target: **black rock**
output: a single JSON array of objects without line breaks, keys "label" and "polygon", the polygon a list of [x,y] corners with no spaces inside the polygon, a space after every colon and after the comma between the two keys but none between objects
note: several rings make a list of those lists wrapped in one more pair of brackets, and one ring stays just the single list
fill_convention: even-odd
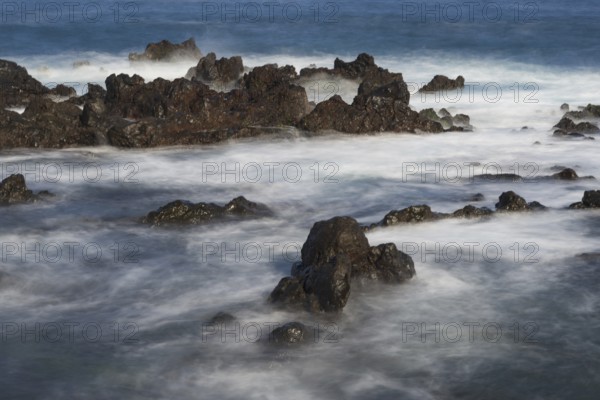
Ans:
[{"label": "black rock", "polygon": [[13,204],[28,203],[37,201],[45,197],[51,196],[50,192],[45,191],[35,194],[27,188],[24,176],[21,174],[13,174],[6,178],[0,182],[0,206],[4,206]]},{"label": "black rock", "polygon": [[306,341],[307,333],[307,329],[304,324],[297,322],[291,322],[279,327],[274,329],[271,333],[271,341],[279,345],[290,345],[301,344]]},{"label": "black rock", "polygon": [[432,212],[431,208],[427,205],[418,205],[416,206],[412,206],[399,210],[390,211],[383,219],[380,224],[383,226],[388,226],[406,223],[414,223],[421,222],[439,220],[443,215]]},{"label": "black rock", "polygon": [[167,40],[163,40],[159,42],[148,44],[143,54],[135,53],[129,53],[129,60],[134,61],[169,61],[180,58],[189,58],[198,59],[201,57],[201,53],[197,46],[194,39],[191,38],[179,44],[174,44]]},{"label": "black rock", "polygon": [[341,311],[346,304],[350,293],[351,281],[356,279],[375,280],[387,283],[400,283],[415,276],[414,264],[411,257],[397,250],[396,246],[391,243],[370,247],[363,230],[355,219],[348,217],[335,217],[329,220],[318,222],[314,224],[302,249],[302,261],[292,266],[291,277],[283,278],[269,296],[269,301],[275,304],[290,306],[300,306],[310,311],[330,312]]},{"label": "black rock", "polygon": [[513,191],[509,191],[501,194],[499,198],[499,202],[495,206],[498,211],[525,211],[530,209],[525,199],[520,196]]},{"label": "black rock", "polygon": [[452,213],[452,217],[467,218],[477,218],[493,214],[493,211],[486,207],[479,208],[472,205],[468,205],[463,208]]},{"label": "black rock", "polygon": [[436,75],[430,82],[422,87],[419,91],[422,92],[432,92],[436,91],[457,89],[464,88],[465,81],[463,77],[459,75],[456,79],[451,79],[446,76],[442,75]]},{"label": "black rock", "polygon": [[566,168],[561,171],[552,175],[553,178],[561,180],[575,180],[579,179],[578,175],[577,174],[573,169],[569,168]]},{"label": "black rock", "polygon": [[141,222],[155,226],[171,224],[201,224],[217,220],[222,220],[236,218],[245,218],[262,217],[271,215],[270,209],[265,205],[248,201],[248,200],[241,196],[234,199],[225,205],[221,206],[211,203],[192,203],[188,201],[177,200],[167,204],[155,211],[150,212]]}]

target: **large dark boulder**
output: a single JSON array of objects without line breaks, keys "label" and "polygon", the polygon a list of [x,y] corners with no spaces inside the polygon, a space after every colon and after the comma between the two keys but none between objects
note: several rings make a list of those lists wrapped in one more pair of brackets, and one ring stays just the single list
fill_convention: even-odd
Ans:
[{"label": "large dark boulder", "polygon": [[362,265],[364,262],[364,256],[369,250],[369,243],[360,225],[352,217],[337,217],[329,220],[317,222],[313,226],[301,250],[302,262],[306,265],[319,265],[326,262],[338,254],[343,253],[349,257],[350,263],[354,266]]},{"label": "large dark boulder", "polygon": [[251,202],[241,196],[222,206],[212,203],[193,203],[188,201],[176,200],[149,213],[141,222],[155,226],[159,226],[173,224],[188,224],[192,225],[201,224],[217,220],[252,218],[271,215],[270,209],[263,204]]},{"label": "large dark boulder", "polygon": [[174,44],[166,39],[159,42],[148,44],[144,52],[145,53],[129,53],[129,60],[134,61],[170,61],[182,58],[200,59],[201,53],[196,44],[194,39],[191,38],[179,44]]},{"label": "large dark boulder", "polygon": [[415,276],[414,264],[411,257],[401,252],[391,243],[370,247],[362,228],[352,217],[336,217],[326,221],[321,221],[314,224],[302,249],[302,261],[293,265],[290,277],[283,278],[269,296],[269,301],[275,304],[289,306],[299,306],[314,312],[330,312],[341,311],[346,304],[350,294],[351,282],[355,280],[374,280],[386,283],[400,283]]}]

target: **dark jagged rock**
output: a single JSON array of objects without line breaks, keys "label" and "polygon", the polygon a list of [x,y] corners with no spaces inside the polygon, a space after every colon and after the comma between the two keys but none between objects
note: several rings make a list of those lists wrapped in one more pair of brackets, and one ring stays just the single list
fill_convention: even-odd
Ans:
[{"label": "dark jagged rock", "polygon": [[512,191],[502,193],[499,199],[499,202],[495,205],[497,210],[508,211],[519,211],[528,210],[529,208],[526,200]]},{"label": "dark jagged rock", "polygon": [[442,75],[436,75],[430,82],[422,87],[419,91],[422,92],[432,92],[446,90],[459,89],[464,88],[465,81],[463,77],[459,75],[456,79],[451,79],[446,76]]},{"label": "dark jagged rock", "polygon": [[321,68],[305,68],[300,71],[300,76],[305,77],[310,77],[316,74],[326,74],[340,77],[346,79],[352,80],[361,79],[370,74],[376,73],[379,67],[375,64],[373,56],[365,53],[360,53],[354,61],[346,62],[338,58],[335,59],[333,69]]},{"label": "dark jagged rock", "polygon": [[394,243],[389,243],[376,246],[370,248],[368,256],[369,263],[364,264],[363,268],[353,270],[353,279],[360,278],[365,278],[370,280],[374,280],[386,283],[399,283],[410,279],[416,275],[413,259],[410,256],[398,250]]},{"label": "dark jagged rock", "polygon": [[218,220],[260,217],[272,215],[270,209],[262,204],[251,202],[241,196],[232,200],[224,206],[220,206],[213,203],[193,203],[186,201],[178,200],[171,202],[155,211],[150,212],[141,222],[155,226],[161,226],[171,224],[201,224]]},{"label": "dark jagged rock", "polygon": [[585,119],[600,118],[600,105],[588,104],[586,107],[582,108],[578,111],[570,111],[565,114],[565,116],[574,119],[584,120]]},{"label": "dark jagged rock", "polygon": [[585,191],[581,202],[574,203],[569,206],[569,208],[574,209],[600,208],[600,190],[591,190],[589,191]]},{"label": "dark jagged rock", "polygon": [[390,211],[383,219],[380,223],[381,226],[390,226],[405,223],[413,223],[438,220],[445,216],[441,214],[432,212],[431,208],[427,205],[419,205],[415,206],[412,206],[399,210]]},{"label": "dark jagged rock", "polygon": [[270,341],[276,344],[281,345],[290,345],[301,344],[305,342],[308,335],[307,329],[305,325],[299,322],[291,322],[279,327],[275,328],[270,335]]},{"label": "dark jagged rock", "polygon": [[520,211],[527,211],[547,208],[536,201],[529,203],[526,202],[524,198],[512,191],[508,191],[501,194],[499,198],[499,202],[495,204],[497,211],[505,211],[509,212]]},{"label": "dark jagged rock", "polygon": [[58,148],[78,146],[91,146],[99,144],[94,130],[86,127],[80,121],[81,110],[76,105],[65,102],[57,103],[42,97],[32,98],[31,102],[22,114],[17,113],[0,108],[0,148],[5,149],[10,148],[29,147]]},{"label": "dark jagged rock", "polygon": [[337,217],[329,220],[317,222],[313,226],[301,250],[302,262],[305,265],[319,265],[336,256],[337,254],[344,253],[348,256],[353,267],[360,266],[364,261],[364,256],[369,250],[369,244],[367,239],[360,227],[352,217]]},{"label": "dark jagged rock", "polygon": [[45,191],[35,194],[27,188],[24,176],[21,174],[13,174],[6,178],[0,182],[0,206],[4,206],[13,204],[28,203],[37,201],[51,195]]},{"label": "dark jagged rock", "polygon": [[303,88],[290,83],[296,76],[294,68],[290,66],[279,68],[273,64],[254,69],[242,79],[242,87],[227,93],[216,92],[201,82],[178,79],[172,82],[159,79],[147,84],[138,76],[130,77],[126,75],[111,75],[107,80],[106,104],[110,113],[137,120],[125,126],[118,126],[107,133],[109,144],[126,147],[147,147],[178,144],[212,143],[233,138],[255,136],[264,132],[256,128],[263,127],[294,126],[308,111],[309,107],[306,92]]},{"label": "dark jagged rock", "polygon": [[[600,132],[600,128],[596,125],[589,122],[581,122],[577,124],[567,117],[563,117],[553,128],[558,128],[558,132],[562,132],[569,133],[573,132],[580,133],[595,133]],[[558,136],[555,130],[555,136]]]},{"label": "dark jagged rock", "polygon": [[29,75],[26,69],[11,61],[3,60],[0,59],[0,108],[12,106],[26,106],[35,97],[49,93],[49,89],[41,83]]},{"label": "dark jagged rock", "polygon": [[346,104],[338,94],[318,104],[310,114],[303,118],[297,127],[313,132],[327,130],[333,130],[344,133],[358,133],[389,132],[409,132],[414,133],[418,131],[438,133],[444,130],[440,123],[422,119],[417,112],[413,111],[404,102],[385,97],[369,96],[357,96],[352,105]]},{"label": "dark jagged rock", "polygon": [[129,53],[129,60],[134,61],[169,61],[181,58],[189,58],[198,59],[201,57],[201,53],[196,44],[194,39],[191,38],[179,44],[174,44],[167,40],[163,40],[159,42],[148,44],[144,52],[145,53]]},{"label": "dark jagged rock", "polygon": [[398,283],[411,278],[415,275],[414,264],[409,256],[397,250],[393,243],[370,247],[361,227],[352,217],[336,217],[326,221],[321,221],[314,224],[302,249],[302,262],[293,265],[291,277],[283,278],[272,292],[268,300],[276,304],[292,306],[301,306],[311,311],[322,311],[326,312],[341,311],[345,305],[350,294],[350,286],[353,279],[377,280],[387,283]]},{"label": "dark jagged rock", "polygon": [[479,208],[472,205],[468,205],[463,208],[452,213],[452,217],[467,218],[478,218],[491,215],[493,214],[493,211],[486,207]]},{"label": "dark jagged rock", "polygon": [[243,62],[241,56],[236,56],[229,58],[222,58],[217,60],[215,53],[211,52],[204,57],[200,59],[196,67],[191,68],[186,75],[186,78],[193,78],[205,82],[212,82],[216,81],[225,82],[237,81],[244,72]]}]

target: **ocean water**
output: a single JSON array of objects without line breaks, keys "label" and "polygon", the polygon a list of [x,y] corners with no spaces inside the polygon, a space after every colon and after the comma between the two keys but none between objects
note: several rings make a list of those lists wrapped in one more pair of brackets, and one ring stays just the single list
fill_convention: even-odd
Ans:
[{"label": "ocean water", "polygon": [[[353,60],[360,51],[373,54],[378,65],[403,74],[412,91],[411,104],[416,110],[432,107],[470,115],[474,131],[421,136],[386,133],[360,136],[334,135],[314,138],[258,139],[208,146],[126,151],[107,147],[60,150],[20,149],[0,152],[1,178],[21,171],[33,191],[50,190],[56,196],[44,203],[0,209],[0,380],[3,398],[146,399],[150,398],[297,399],[595,399],[600,388],[600,307],[598,259],[577,256],[599,251],[600,215],[594,210],[570,211],[563,208],[581,199],[584,191],[599,189],[598,180],[560,181],[542,179],[560,166],[573,167],[580,176],[600,176],[599,140],[563,140],[552,137],[552,127],[561,117],[560,104],[567,102],[573,109],[600,101],[598,2],[410,2],[353,0],[341,2],[304,1],[271,3],[178,1],[84,2],[72,9],[58,2],[2,2],[0,57],[17,61],[45,85],[68,83],[84,94],[88,81],[102,84],[109,73],[137,73],[146,79],[182,77],[194,63],[189,60],[155,64],[130,63],[126,55],[162,38],[179,42],[193,36],[203,53],[214,51],[220,56],[241,55],[248,67],[269,63],[332,66],[335,56]],[[371,245],[393,242],[414,258],[417,277],[404,285],[356,287],[341,315],[315,315],[277,310],[265,303],[269,293],[289,269],[314,222],[346,214],[365,224],[379,221],[389,210],[427,203],[434,211],[451,212],[469,203],[469,196],[480,192],[486,198],[475,205],[493,208],[500,194],[508,189],[551,208],[547,212],[497,216],[483,220],[450,220],[373,230],[367,236]],[[138,223],[140,217],[174,199],[224,203],[239,195],[267,204],[276,212],[272,218],[176,229],[152,229]],[[268,344],[269,328],[289,321],[300,321],[319,334],[305,346],[278,348]],[[320,102],[337,93],[350,102],[358,88],[353,82],[317,79],[304,83],[310,100]],[[422,96],[415,91],[435,74],[464,75],[468,87],[461,93]],[[517,173],[530,179],[524,182],[478,181],[475,173]],[[205,323],[220,310],[236,315],[237,320],[220,331]]]}]

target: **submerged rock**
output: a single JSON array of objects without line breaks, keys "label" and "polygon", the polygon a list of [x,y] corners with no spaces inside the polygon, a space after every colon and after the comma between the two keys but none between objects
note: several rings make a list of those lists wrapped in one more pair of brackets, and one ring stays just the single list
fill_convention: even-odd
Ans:
[{"label": "submerged rock", "polygon": [[13,204],[27,203],[34,202],[50,195],[47,191],[40,192],[35,194],[27,188],[24,176],[21,174],[13,174],[6,178],[0,182],[0,206],[5,206]]},{"label": "submerged rock", "polygon": [[144,52],[145,53],[129,53],[129,61],[171,61],[180,58],[189,58],[198,59],[201,57],[201,53],[196,44],[194,39],[191,38],[179,44],[174,44],[166,39],[159,42],[148,44]]},{"label": "submerged rock", "polygon": [[300,344],[306,342],[308,334],[307,329],[305,325],[299,322],[290,322],[280,327],[275,328],[270,335],[270,341],[276,344],[281,345],[291,345]]},{"label": "submerged rock", "polygon": [[569,206],[569,208],[574,209],[600,208],[600,190],[591,190],[589,191],[585,191],[581,202],[574,203]]},{"label": "submerged rock", "polygon": [[468,205],[463,208],[452,213],[452,217],[467,218],[478,218],[494,214],[492,210],[486,207],[479,208],[472,205]]},{"label": "submerged rock", "polygon": [[262,204],[251,202],[241,196],[234,199],[225,205],[221,206],[211,203],[194,203],[187,201],[177,200],[159,208],[158,210],[150,212],[141,222],[155,226],[159,226],[171,224],[187,224],[196,225],[218,220],[262,217],[267,216],[272,214],[269,208]]},{"label": "submerged rock", "polygon": [[398,250],[394,244],[385,244],[374,247],[370,247],[365,235],[359,224],[352,217],[335,217],[329,220],[318,222],[314,224],[302,249],[302,262],[293,265],[291,277],[283,278],[269,296],[269,301],[276,304],[292,306],[300,306],[312,311],[330,312],[341,311],[346,304],[350,294],[351,281],[356,279],[375,280],[387,283],[400,283],[415,276],[414,264],[411,258]]},{"label": "submerged rock", "polygon": [[394,210],[389,212],[380,223],[381,226],[390,226],[405,223],[413,223],[439,220],[445,216],[441,214],[432,212],[431,208],[427,205],[419,205],[415,206],[411,206],[400,210]]},{"label": "submerged rock", "polygon": [[442,75],[436,75],[430,82],[422,87],[419,91],[422,92],[432,92],[446,90],[459,89],[464,88],[465,81],[463,77],[459,75],[456,79],[451,79],[446,76]]},{"label": "submerged rock", "polygon": [[512,191],[508,191],[501,194],[499,198],[499,202],[495,204],[497,211],[513,212],[518,211],[527,211],[547,208],[536,201],[529,203],[527,203],[525,199]]}]

